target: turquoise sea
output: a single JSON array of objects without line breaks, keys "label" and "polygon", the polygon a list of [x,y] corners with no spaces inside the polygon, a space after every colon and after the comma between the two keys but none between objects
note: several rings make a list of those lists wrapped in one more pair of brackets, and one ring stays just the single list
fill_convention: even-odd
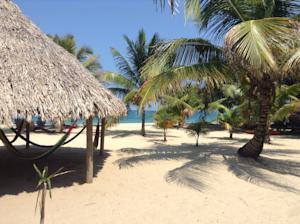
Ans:
[{"label": "turquoise sea", "polygon": [[[126,116],[125,116],[120,119],[120,123],[140,123],[141,121],[141,114],[136,110],[129,110]],[[199,112],[197,113],[194,114],[194,115],[187,119],[186,123],[193,123],[199,121],[199,119],[204,115]],[[146,111],[146,123],[152,123],[154,122],[154,118],[155,111]],[[217,112],[213,112],[207,116],[205,120],[209,122],[210,122],[216,119],[217,117]],[[78,120],[77,123],[78,125],[82,125],[86,122],[83,120]],[[73,122],[69,120],[70,121],[65,121],[65,124],[69,125]],[[96,117],[93,122],[96,125],[98,121],[98,120]],[[37,122],[37,117],[33,117],[33,121],[36,122]],[[51,123],[50,122],[46,122],[46,125],[51,125]]]},{"label": "turquoise sea", "polygon": [[[135,110],[130,110],[129,112],[128,110],[127,116],[123,117],[120,121],[120,123],[140,123],[141,121],[141,114],[137,113],[139,112]],[[199,112],[197,113],[194,114],[194,115],[187,119],[187,123],[193,123],[199,121],[199,120],[203,115]],[[154,118],[155,111],[146,111],[146,121],[147,123],[151,123],[154,122],[153,116]],[[217,117],[217,112],[213,112],[207,116],[205,120],[209,122],[215,120]]]}]

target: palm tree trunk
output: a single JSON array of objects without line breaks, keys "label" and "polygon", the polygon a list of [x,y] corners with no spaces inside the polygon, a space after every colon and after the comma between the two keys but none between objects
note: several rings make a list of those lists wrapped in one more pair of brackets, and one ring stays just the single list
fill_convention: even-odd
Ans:
[{"label": "palm tree trunk", "polygon": [[45,214],[45,206],[46,200],[47,186],[45,182],[43,185],[42,195],[41,202],[40,218],[40,224],[44,224]]},{"label": "palm tree trunk", "polygon": [[269,128],[269,124],[268,127],[265,138],[265,143],[270,144],[271,144],[271,134]]},{"label": "palm tree trunk", "polygon": [[230,131],[230,139],[233,139],[233,133],[234,132]]},{"label": "palm tree trunk", "polygon": [[142,136],[145,136],[146,135],[145,130],[145,110],[146,109],[142,108],[142,125],[141,132]]},{"label": "palm tree trunk", "polygon": [[196,147],[200,146],[199,145],[199,135],[197,135],[196,140]]},{"label": "palm tree trunk", "polygon": [[166,129],[164,127],[164,142],[168,141],[167,140],[166,135]]},{"label": "palm tree trunk", "polygon": [[99,155],[102,155],[104,151],[104,146],[105,136],[106,122],[106,118],[102,118],[101,121],[101,137],[100,148]]},{"label": "palm tree trunk", "polygon": [[260,107],[260,115],[256,130],[255,129],[254,136],[251,140],[238,150],[239,155],[245,157],[255,158],[259,157],[259,156],[263,149],[265,138],[267,133],[268,125],[268,116],[271,109],[272,100],[272,96],[274,88],[274,83],[271,81],[269,76],[265,75],[261,81],[258,86],[259,97]]}]

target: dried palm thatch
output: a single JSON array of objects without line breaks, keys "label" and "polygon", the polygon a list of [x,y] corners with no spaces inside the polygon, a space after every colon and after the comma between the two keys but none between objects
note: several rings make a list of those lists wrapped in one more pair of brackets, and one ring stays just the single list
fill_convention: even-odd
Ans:
[{"label": "dried palm thatch", "polygon": [[23,114],[27,114],[28,120],[34,114],[39,113],[43,119],[56,120],[56,119],[77,118],[80,114],[86,118],[92,115],[98,114],[102,117],[111,116],[119,116],[127,112],[124,104],[115,97],[107,90],[79,63],[75,57],[56,44],[51,40],[36,26],[26,17],[14,3],[9,0],[0,0],[0,87],[1,91],[0,98],[0,122],[11,125],[12,116],[15,116],[18,110]]}]

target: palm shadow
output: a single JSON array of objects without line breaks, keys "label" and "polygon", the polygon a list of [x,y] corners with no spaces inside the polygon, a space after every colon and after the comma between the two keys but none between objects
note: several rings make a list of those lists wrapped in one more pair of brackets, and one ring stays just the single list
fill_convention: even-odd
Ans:
[{"label": "palm shadow", "polygon": [[[234,136],[233,138],[227,137],[217,137],[209,136],[206,138],[212,139],[226,141],[230,143],[231,144],[237,144],[244,143],[244,144],[249,141],[250,138],[251,140],[252,135],[249,135],[249,138],[245,138],[237,137]],[[265,144],[277,146],[283,146],[284,144],[277,143],[277,141],[275,144],[274,140],[279,136],[274,137],[276,136],[271,136],[271,143],[265,143]]]},{"label": "palm shadow", "polygon": [[285,179],[285,174],[296,178],[300,182],[300,162],[296,161],[289,161],[272,158],[277,152],[275,151],[269,152],[267,156],[263,156],[256,160],[241,158],[236,154],[237,147],[231,146],[225,146],[221,143],[207,144],[203,144],[198,147],[186,144],[179,146],[173,146],[156,143],[152,149],[123,148],[118,152],[122,155],[127,156],[114,162],[120,169],[129,168],[148,162],[174,160],[181,160],[185,163],[181,166],[168,171],[165,176],[165,180],[170,183],[174,183],[186,186],[198,191],[202,191],[211,186],[211,182],[218,182],[218,176],[217,167],[224,166],[238,178],[258,186],[276,190],[300,193],[300,189],[291,185],[287,179]]},{"label": "palm shadow", "polygon": [[[47,158],[33,162],[33,161],[23,160],[18,158],[3,147],[0,147],[0,177],[1,181],[0,188],[0,197],[7,194],[12,195],[16,195],[23,192],[35,192],[38,179],[37,175],[33,167],[34,162],[41,170],[45,166],[49,166],[49,173],[53,173],[63,166],[63,171],[71,171],[71,172],[53,179],[52,188],[68,187],[74,184],[84,184],[85,182],[86,163],[85,150],[81,148],[75,148],[63,147]],[[94,176],[97,176],[103,167],[106,159],[110,156],[110,153],[106,151],[101,157],[95,151],[94,156]],[[33,148],[29,150],[41,150]]]},{"label": "palm shadow", "polygon": [[[108,136],[112,136],[112,138],[122,138],[130,136],[141,135],[141,132],[138,130],[107,130],[106,135]],[[146,130],[146,136],[144,137],[148,138],[147,137],[151,138],[155,137],[159,137],[163,138],[163,133],[162,131],[158,129],[157,131],[151,130]],[[168,135],[168,137],[175,137],[177,138],[179,136]]]}]

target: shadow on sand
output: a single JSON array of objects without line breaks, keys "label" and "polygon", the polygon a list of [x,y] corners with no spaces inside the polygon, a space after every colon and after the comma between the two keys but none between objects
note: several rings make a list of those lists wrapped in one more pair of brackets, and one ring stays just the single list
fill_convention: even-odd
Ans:
[{"label": "shadow on sand", "polygon": [[[36,173],[33,168],[33,162],[19,159],[14,155],[13,155],[3,147],[0,147],[0,197],[7,194],[16,195],[22,192],[35,192],[38,178]],[[45,166],[49,166],[49,172],[52,173],[64,166],[64,171],[74,171],[67,174],[56,178],[53,182],[53,188],[66,187],[71,186],[75,183],[80,184],[85,184],[85,173],[86,169],[85,164],[85,150],[82,148],[75,148],[63,147],[47,158],[35,162],[39,168],[43,168]],[[103,156],[100,157],[96,151],[94,155],[94,177],[101,171],[105,161],[109,156],[109,152],[106,151]],[[31,150],[39,150],[37,149],[28,149]]]},{"label": "shadow on sand", "polygon": [[[130,136],[138,135],[139,137],[141,134],[141,132],[140,131],[124,130],[107,130],[106,135],[108,136],[112,136],[112,138],[122,138]],[[146,131],[146,138],[157,138],[162,139],[163,137],[163,131],[158,129],[157,131],[147,130]],[[178,137],[178,136],[171,135],[167,135],[167,137],[179,138]]]},{"label": "shadow on sand", "polygon": [[[296,188],[285,179],[285,175],[300,177],[300,162],[273,158],[275,156],[277,156],[278,150],[271,150],[267,152],[257,160],[242,158],[237,156],[236,152],[237,148],[223,143],[213,144],[203,144],[197,147],[183,143],[180,147],[157,143],[152,150],[132,148],[124,148],[119,151],[124,157],[114,162],[122,169],[133,167],[140,164],[153,161],[174,160],[182,160],[186,161],[183,165],[167,172],[165,178],[167,182],[172,182],[189,187],[198,191],[202,191],[211,184],[210,183],[218,178],[217,166],[222,166],[221,168],[227,169],[237,177],[243,180],[256,185],[274,190],[287,191],[296,193],[300,193],[300,188]],[[290,155],[299,153],[295,150],[280,150],[280,155],[285,154]]]}]

